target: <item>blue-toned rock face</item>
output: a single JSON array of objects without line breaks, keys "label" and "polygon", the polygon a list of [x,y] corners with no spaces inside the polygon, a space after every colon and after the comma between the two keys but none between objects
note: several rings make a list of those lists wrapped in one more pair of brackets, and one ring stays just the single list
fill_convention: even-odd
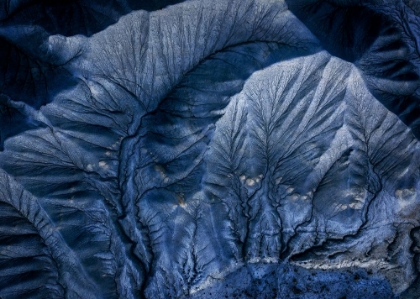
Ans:
[{"label": "blue-toned rock face", "polygon": [[0,299],[31,298],[282,298],[420,298],[420,4],[414,0],[325,1],[307,0],[250,0],[136,1],[132,0],[60,2],[36,0],[0,1]]}]

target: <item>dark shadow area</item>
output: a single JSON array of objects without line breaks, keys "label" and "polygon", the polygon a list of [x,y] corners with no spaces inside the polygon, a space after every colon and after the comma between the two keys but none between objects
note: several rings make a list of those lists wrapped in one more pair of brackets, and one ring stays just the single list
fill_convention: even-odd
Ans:
[{"label": "dark shadow area", "polygon": [[359,5],[341,5],[325,1],[286,0],[290,9],[315,35],[320,41],[324,48],[333,55],[353,63],[361,69],[368,87],[374,96],[388,109],[399,117],[405,124],[411,128],[416,137],[420,139],[420,100],[416,92],[420,85],[420,79],[418,71],[410,61],[411,57],[408,48],[403,39],[401,25],[397,24],[395,20],[381,12]]},{"label": "dark shadow area", "polygon": [[353,63],[360,59],[373,43],[378,36],[385,23],[388,22],[387,17],[367,8],[359,6],[345,7],[337,6],[326,1],[302,1],[286,0],[290,10],[302,21],[321,42],[324,48],[332,55]]},{"label": "dark shadow area", "polygon": [[7,25],[18,25],[39,26],[43,28],[50,34],[60,34],[66,36],[70,36],[79,34],[89,36],[95,33],[103,30],[107,27],[117,22],[119,18],[135,10],[140,10],[153,11],[161,9],[169,5],[173,5],[184,1],[182,0],[123,0],[103,1],[95,0],[91,1],[87,0],[65,0],[61,1],[43,0],[27,0],[15,1],[14,6],[10,7],[11,0],[6,0],[1,3],[3,14],[0,14],[0,18],[2,21],[2,26]]},{"label": "dark shadow area", "polygon": [[419,298],[420,290],[420,277],[418,277],[410,287],[400,295],[400,298],[403,299],[417,299]]},{"label": "dark shadow area", "polygon": [[0,150],[2,150],[5,139],[27,130],[39,126],[33,120],[29,118],[20,111],[8,103],[8,100],[24,103],[35,109],[39,109],[42,106],[50,102],[59,91],[70,88],[76,84],[76,80],[67,70],[60,66],[53,65],[30,56],[8,41],[0,38],[0,57],[5,58],[0,60],[0,101]]}]

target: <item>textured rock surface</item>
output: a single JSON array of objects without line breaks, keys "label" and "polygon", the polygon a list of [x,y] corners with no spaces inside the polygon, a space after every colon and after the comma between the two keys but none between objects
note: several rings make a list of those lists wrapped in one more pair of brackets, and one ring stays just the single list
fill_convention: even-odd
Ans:
[{"label": "textured rock surface", "polygon": [[68,1],[58,4],[42,0],[0,1],[0,298],[420,298],[420,87],[420,5],[414,0],[365,1],[343,0],[278,0],[110,1],[106,6],[96,1]]}]

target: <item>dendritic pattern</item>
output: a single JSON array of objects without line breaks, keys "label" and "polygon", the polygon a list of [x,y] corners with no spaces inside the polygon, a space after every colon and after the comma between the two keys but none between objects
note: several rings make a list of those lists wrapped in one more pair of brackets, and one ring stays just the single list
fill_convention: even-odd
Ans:
[{"label": "dendritic pattern", "polygon": [[329,1],[303,0],[272,0],[112,1],[107,4],[79,1],[57,4],[39,0],[7,1],[0,2],[0,148],[0,298],[420,298],[420,278],[420,4],[412,0]]}]

